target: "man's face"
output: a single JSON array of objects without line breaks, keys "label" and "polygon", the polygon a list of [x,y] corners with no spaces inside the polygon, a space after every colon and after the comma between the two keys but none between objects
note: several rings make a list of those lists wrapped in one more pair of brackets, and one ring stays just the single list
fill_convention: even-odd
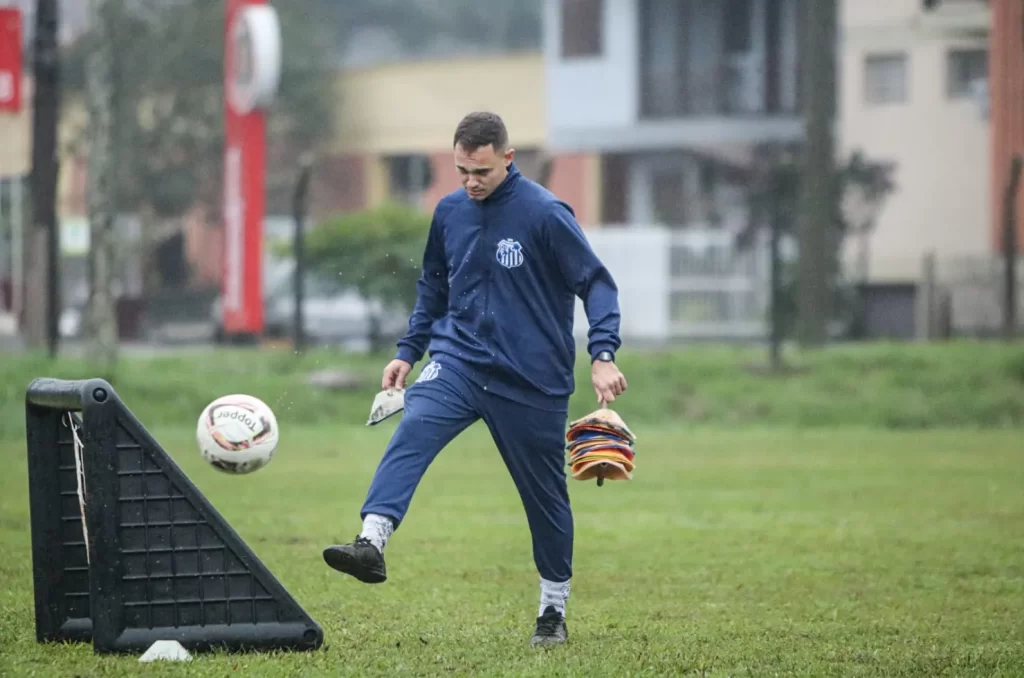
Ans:
[{"label": "man's face", "polygon": [[460,145],[456,146],[454,150],[455,165],[460,175],[462,183],[471,199],[479,201],[488,197],[501,183],[507,175],[509,165],[512,161],[515,150],[510,148],[501,153],[496,152],[492,144],[472,150],[468,151]]}]

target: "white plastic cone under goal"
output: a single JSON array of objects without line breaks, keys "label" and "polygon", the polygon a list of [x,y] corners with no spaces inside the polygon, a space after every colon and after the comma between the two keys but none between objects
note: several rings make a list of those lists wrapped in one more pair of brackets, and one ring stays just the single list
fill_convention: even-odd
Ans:
[{"label": "white plastic cone under goal", "polygon": [[153,643],[138,661],[143,662],[150,662],[158,660],[179,661],[191,661],[193,656],[177,641],[161,640]]}]

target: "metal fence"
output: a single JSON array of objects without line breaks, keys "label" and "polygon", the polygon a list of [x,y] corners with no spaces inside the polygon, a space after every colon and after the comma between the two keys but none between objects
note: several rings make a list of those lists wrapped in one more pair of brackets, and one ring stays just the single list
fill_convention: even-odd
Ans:
[{"label": "metal fence", "polygon": [[[947,257],[943,258],[925,257],[920,289],[927,305],[927,338],[956,337],[992,337],[1001,335],[1004,320],[1005,296],[1004,258],[999,255],[986,255]],[[1016,325],[1018,333],[1024,332],[1024,258],[1017,261]]]}]

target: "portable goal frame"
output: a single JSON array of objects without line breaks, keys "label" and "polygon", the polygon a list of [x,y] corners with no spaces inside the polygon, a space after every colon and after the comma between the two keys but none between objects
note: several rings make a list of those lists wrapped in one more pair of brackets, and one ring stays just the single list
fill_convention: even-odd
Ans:
[{"label": "portable goal frame", "polygon": [[156,640],[177,640],[190,652],[221,648],[231,651],[268,650],[315,650],[323,644],[321,629],[122,402],[111,385],[102,379],[71,381],[43,378],[32,381],[26,392],[26,421],[36,633],[37,641],[92,641],[96,653],[143,652]]}]

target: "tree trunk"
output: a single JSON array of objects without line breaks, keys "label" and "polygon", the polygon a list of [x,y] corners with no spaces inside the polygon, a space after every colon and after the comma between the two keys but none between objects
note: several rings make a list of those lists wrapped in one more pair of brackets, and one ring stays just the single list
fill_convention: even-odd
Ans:
[{"label": "tree trunk", "polygon": [[139,205],[138,211],[140,222],[140,239],[138,255],[142,263],[142,296],[148,296],[160,290],[162,285],[157,265],[156,250],[159,241],[158,237],[162,229],[162,223],[152,208],[144,202]]},{"label": "tree trunk", "polygon": [[827,342],[827,331],[831,314],[831,282],[835,257],[835,211],[836,191],[833,128],[835,102],[836,0],[815,0],[804,3],[803,49],[802,66],[806,136],[804,174],[802,182],[799,239],[798,333],[801,346],[818,347]]},{"label": "tree trunk", "polygon": [[540,161],[540,167],[538,168],[537,179],[537,183],[546,188],[548,188],[552,177],[553,169],[553,159],[546,151],[542,151],[542,155]]},{"label": "tree trunk", "polygon": [[1016,267],[1019,249],[1018,245],[1016,212],[1017,194],[1021,179],[1022,165],[1024,161],[1019,153],[1012,156],[1007,184],[1004,190],[1003,203],[1003,223],[1002,227],[1004,264],[1003,337],[1008,340],[1015,339],[1017,332],[1017,278]]},{"label": "tree trunk", "polygon": [[24,291],[23,336],[26,346],[32,349],[47,347],[51,358],[57,354],[59,339],[59,235],[56,208],[58,173],[57,129],[59,115],[60,91],[59,57],[57,43],[59,12],[57,0],[39,0],[36,12],[34,59],[35,88],[33,110],[30,225],[24,237],[25,286]]},{"label": "tree trunk", "polygon": [[21,335],[26,348],[33,350],[41,350],[47,345],[48,309],[49,304],[47,291],[49,283],[49,269],[47,256],[49,233],[45,226],[33,220],[27,230],[23,243],[23,302],[21,320]]},{"label": "tree trunk", "polygon": [[308,192],[312,167],[312,156],[304,153],[300,160],[300,171],[293,195],[293,213],[294,219],[293,252],[295,267],[294,271],[293,344],[294,351],[298,354],[304,352],[306,347],[305,317],[304,313],[307,258],[305,252],[305,224],[308,207]]},{"label": "tree trunk", "polygon": [[375,311],[371,311],[369,315],[368,338],[368,350],[371,355],[376,355],[385,350],[386,344],[383,339],[381,315]]},{"label": "tree trunk", "polygon": [[783,182],[781,178],[782,169],[778,152],[772,155],[774,160],[770,179],[771,183],[770,232],[770,338],[769,361],[771,372],[780,373],[783,367],[782,352],[784,337],[784,316],[782,306],[782,278],[781,243],[783,224]]},{"label": "tree trunk", "polygon": [[116,304],[112,287],[114,277],[116,196],[115,175],[115,145],[113,135],[113,119],[115,88],[113,69],[114,60],[113,35],[110,29],[111,0],[92,0],[92,22],[96,32],[96,47],[90,52],[86,69],[88,110],[90,123],[88,209],[90,225],[90,240],[88,268],[89,280],[89,299],[86,318],[87,352],[92,363],[102,369],[109,369],[116,363],[118,347]]}]

